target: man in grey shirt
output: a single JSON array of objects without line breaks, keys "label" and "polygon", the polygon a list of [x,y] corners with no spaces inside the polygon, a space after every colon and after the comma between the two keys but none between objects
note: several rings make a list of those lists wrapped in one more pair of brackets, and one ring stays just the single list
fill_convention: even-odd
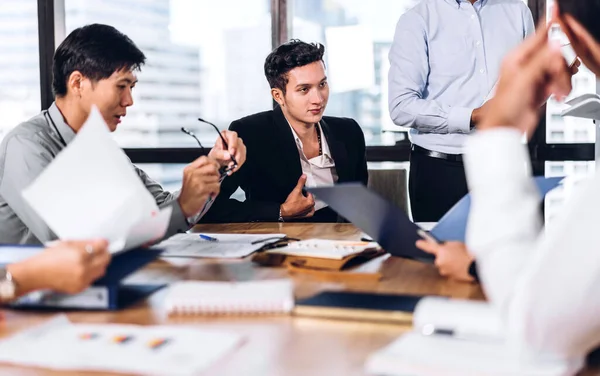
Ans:
[{"label": "man in grey shirt", "polygon": [[[133,105],[132,91],[137,81],[135,74],[145,62],[145,56],[129,38],[110,26],[94,24],[74,30],[59,46],[54,56],[53,69],[53,86],[55,101],[48,110],[19,125],[7,134],[0,145],[0,243],[38,244],[56,239],[56,235],[23,199],[21,193],[72,140],[87,118],[93,104],[97,106],[111,131],[115,131],[128,106]],[[173,210],[167,236],[189,229],[206,211],[213,199],[219,192],[221,177],[219,170],[220,166],[228,166],[229,175],[234,172],[245,162],[246,150],[244,144],[234,131],[223,133],[228,143],[227,151],[219,138],[207,157],[200,157],[184,169],[182,190],[175,193],[166,192],[142,170],[135,167],[139,176],[160,207],[172,206]],[[47,199],[52,200],[51,191]],[[106,192],[116,195],[120,192]]]}]

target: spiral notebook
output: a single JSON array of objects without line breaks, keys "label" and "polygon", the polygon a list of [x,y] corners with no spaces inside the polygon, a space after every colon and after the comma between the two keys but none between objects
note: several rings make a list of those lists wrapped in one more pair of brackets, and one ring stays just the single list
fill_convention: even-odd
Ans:
[{"label": "spiral notebook", "polygon": [[167,312],[172,315],[238,315],[282,314],[291,313],[294,305],[293,282],[288,279],[238,282],[190,281],[177,282],[171,285],[167,294],[166,303]]}]

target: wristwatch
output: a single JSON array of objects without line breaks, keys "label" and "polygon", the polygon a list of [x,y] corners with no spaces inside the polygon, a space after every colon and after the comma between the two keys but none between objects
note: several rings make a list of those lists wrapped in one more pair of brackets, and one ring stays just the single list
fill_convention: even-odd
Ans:
[{"label": "wristwatch", "polygon": [[13,278],[11,273],[5,268],[0,268],[0,303],[8,302],[14,300],[16,296],[17,285]]},{"label": "wristwatch", "polygon": [[279,213],[278,222],[284,222],[284,219],[282,215],[281,209],[280,208]]}]

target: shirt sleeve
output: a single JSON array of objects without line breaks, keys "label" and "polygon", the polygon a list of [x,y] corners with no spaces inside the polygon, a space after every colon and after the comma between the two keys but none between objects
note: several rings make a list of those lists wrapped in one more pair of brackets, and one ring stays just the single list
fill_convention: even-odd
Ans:
[{"label": "shirt sleeve", "polygon": [[436,133],[440,134],[457,133],[470,133],[472,108],[445,105],[439,101],[423,99],[429,72],[428,49],[425,21],[417,13],[409,11],[402,16],[397,25],[392,45],[389,54],[390,67],[389,74],[389,95],[388,100],[390,115],[395,125],[409,127],[425,133]]},{"label": "shirt sleeve", "polygon": [[525,39],[535,33],[535,22],[533,18],[531,11],[527,5],[523,3],[522,7],[523,11],[523,20],[524,26],[523,39]]},{"label": "shirt sleeve", "polygon": [[29,229],[41,244],[58,238],[44,221],[29,205],[24,199],[21,192],[32,183],[51,162],[54,157],[50,152],[40,145],[40,141],[35,140],[14,134],[6,143],[6,147],[4,164],[1,169],[2,173],[0,187],[0,193],[10,207],[19,218]]},{"label": "shirt sleeve", "polygon": [[489,301],[501,312],[510,347],[520,354],[539,356],[579,363],[590,349],[597,345],[600,337],[600,326],[597,314],[600,309],[600,300],[595,292],[600,282],[600,262],[595,245],[600,244],[600,234],[597,230],[597,213],[600,209],[600,176],[595,177],[587,193],[569,202],[567,208],[552,224],[552,231],[541,232],[540,195],[531,176],[529,155],[526,146],[521,143],[521,134],[517,130],[505,128],[479,132],[468,140],[465,150],[465,164],[472,201],[467,233],[468,247],[477,260],[478,274]]}]

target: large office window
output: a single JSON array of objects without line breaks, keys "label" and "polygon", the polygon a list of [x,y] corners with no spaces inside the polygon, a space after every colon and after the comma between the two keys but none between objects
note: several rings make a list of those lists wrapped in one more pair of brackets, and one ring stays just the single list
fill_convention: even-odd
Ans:
[{"label": "large office window", "polygon": [[294,0],[290,20],[292,24],[292,37],[309,42],[320,42],[326,46],[326,59],[330,88],[330,97],[326,115],[353,117],[362,127],[368,145],[394,144],[397,140],[405,138],[404,130],[393,124],[388,112],[388,76],[389,64],[388,55],[393,39],[396,25],[400,16],[418,2],[414,0],[373,0],[368,2],[361,0]]},{"label": "large office window", "polygon": [[[572,117],[565,117],[561,116],[562,111],[569,106],[564,103],[571,99],[589,93],[597,93],[596,77],[586,66],[582,64],[577,74],[572,77],[572,83],[573,90],[564,102],[558,102],[552,98],[547,102],[546,123],[546,143],[551,144],[574,143],[594,143],[596,135],[594,124],[592,120]],[[552,13],[552,9],[554,5],[554,0],[547,0],[546,5],[546,17],[549,22]],[[568,38],[561,32],[562,44],[569,44]],[[565,171],[575,170],[566,167]]]},{"label": "large office window", "polygon": [[81,0],[65,0],[65,21],[67,33],[78,27],[92,23],[102,23],[112,25],[130,37],[147,56],[147,63],[138,75],[139,81],[134,91],[134,104],[115,133],[115,138],[121,146],[128,148],[145,147],[197,147],[196,141],[179,130],[184,127],[194,131],[204,145],[211,146],[218,136],[213,128],[197,121],[198,116],[213,122],[225,130],[232,120],[252,113],[269,109],[271,104],[268,86],[262,72],[262,62],[271,49],[271,33],[270,2],[265,0]]},{"label": "large office window", "polygon": [[[547,102],[546,119],[546,144],[574,144],[572,148],[582,148],[581,144],[594,143],[596,138],[596,130],[594,122],[588,119],[561,116],[562,111],[569,106],[565,102],[580,95],[590,93],[597,93],[597,78],[588,68],[582,65],[578,74],[574,75],[572,79],[573,90],[564,102],[558,102],[552,98]],[[546,219],[550,224],[552,219],[561,209],[563,205],[579,183],[593,175],[595,171],[595,161],[546,161],[545,166],[545,176],[567,176],[562,186],[549,194],[546,199]],[[546,13],[547,21],[551,17],[554,0],[546,0]],[[569,43],[565,35],[561,34],[563,44]]]},{"label": "large office window", "polygon": [[0,139],[4,136],[8,131],[21,122],[37,114],[40,110],[40,90],[38,34],[37,0],[2,0],[0,4],[0,111],[2,118],[0,125]]}]

